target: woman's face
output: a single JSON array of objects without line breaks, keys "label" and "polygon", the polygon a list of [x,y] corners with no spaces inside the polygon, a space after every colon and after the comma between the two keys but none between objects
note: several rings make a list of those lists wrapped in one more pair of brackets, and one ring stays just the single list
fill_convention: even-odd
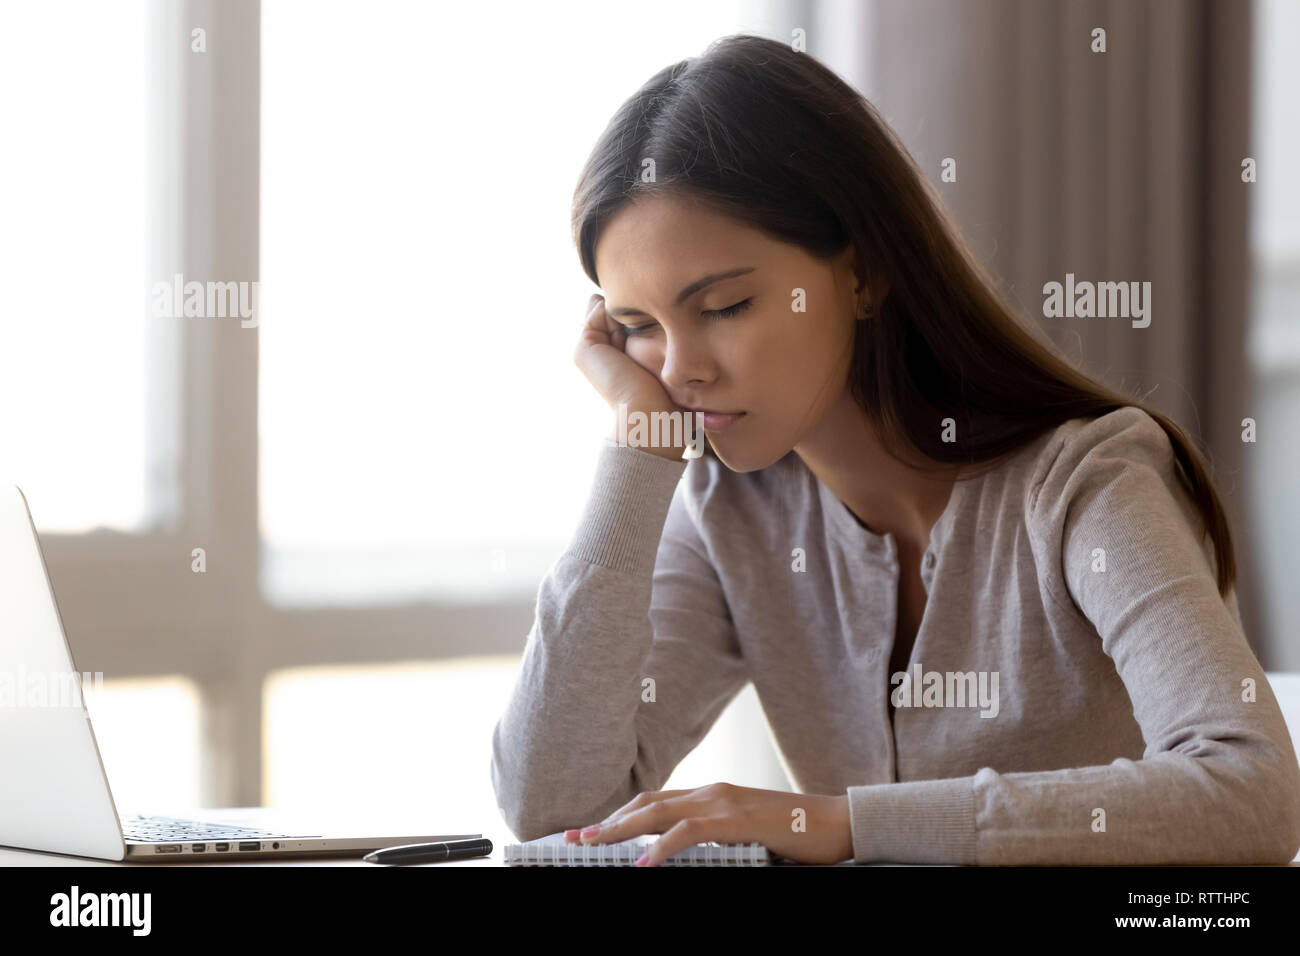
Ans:
[{"label": "woman's face", "polygon": [[[846,389],[859,296],[858,281],[851,264],[851,245],[832,261],[819,260],[802,250],[681,198],[653,197],[628,204],[612,217],[595,247],[596,271],[602,281],[607,315],[629,330],[624,352],[660,380],[672,401],[681,407],[745,414],[722,430],[705,429],[714,452],[731,469],[740,473],[764,468],[787,455]],[[699,279],[732,272],[739,273],[691,291]]]}]

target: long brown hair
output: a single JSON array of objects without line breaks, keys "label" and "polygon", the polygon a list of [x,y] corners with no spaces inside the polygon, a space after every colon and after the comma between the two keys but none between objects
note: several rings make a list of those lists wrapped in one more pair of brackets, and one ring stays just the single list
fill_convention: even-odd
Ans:
[{"label": "long brown hair", "polygon": [[[1227,518],[1199,449],[1173,421],[1139,400],[1091,378],[1023,324],[996,282],[980,264],[908,151],[871,103],[815,58],[774,40],[742,33],[715,40],[701,56],[684,59],[659,71],[619,108],[591,152],[574,191],[572,233],[585,273],[599,286],[594,257],[595,242],[611,216],[631,200],[655,194],[685,195],[825,260],[853,244],[860,276],[869,276],[868,287],[888,289],[874,304],[874,318],[857,322],[849,384],[852,396],[871,417],[889,454],[923,469],[925,460],[962,466],[964,479],[984,473],[1045,432],[1075,417],[1095,417],[1128,405],[1144,409],[1168,434],[1180,474],[1216,547],[1218,588],[1225,598],[1236,577],[1234,550]],[[962,442],[943,442],[933,423],[951,417]],[[643,181],[643,160],[654,159],[654,180]]]}]

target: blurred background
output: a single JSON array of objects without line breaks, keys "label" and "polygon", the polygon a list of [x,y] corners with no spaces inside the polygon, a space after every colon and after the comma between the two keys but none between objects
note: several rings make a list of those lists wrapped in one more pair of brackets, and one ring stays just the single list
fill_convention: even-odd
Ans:
[{"label": "blurred background", "polygon": [[[7,308],[0,322],[0,477],[23,487],[40,533],[78,668],[106,676],[88,702],[119,810],[245,805],[425,815],[443,829],[497,829],[489,751],[532,621],[537,585],[576,527],[610,412],[570,361],[590,287],[570,241],[568,207],[581,163],[614,110],[653,73],[731,32],[806,39],[806,48],[865,94],[895,128],[1010,297],[1081,365],[1172,414],[1207,450],[1235,528],[1246,635],[1268,671],[1300,671],[1300,595],[1292,559],[1300,525],[1300,183],[1286,157],[1299,155],[1300,5],[1289,0],[1148,3],[991,0],[839,2],[479,3],[460,6],[387,0],[53,0],[0,4],[0,265]],[[750,686],[666,784],[672,789],[716,781],[792,790]],[[1042,317],[1042,285],[1070,272],[1081,280],[1152,281],[1152,323]],[[191,279],[259,283],[255,319],[154,316],[153,285]],[[1258,442],[1240,440],[1245,417],[1256,420]],[[955,159],[956,182],[939,179],[944,159]]]}]

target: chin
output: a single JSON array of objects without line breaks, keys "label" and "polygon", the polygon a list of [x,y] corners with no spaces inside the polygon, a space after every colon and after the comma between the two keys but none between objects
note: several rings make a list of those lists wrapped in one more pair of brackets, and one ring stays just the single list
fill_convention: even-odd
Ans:
[{"label": "chin", "polygon": [[714,456],[733,472],[746,473],[760,470],[769,467],[784,458],[789,452],[789,447],[783,450],[778,447],[756,448],[744,442],[734,442],[724,435],[717,441],[710,439],[709,444]]}]

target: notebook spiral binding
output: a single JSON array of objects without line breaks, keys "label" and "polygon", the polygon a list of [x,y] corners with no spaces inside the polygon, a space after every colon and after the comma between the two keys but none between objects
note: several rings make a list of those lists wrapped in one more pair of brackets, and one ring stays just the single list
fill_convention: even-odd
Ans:
[{"label": "notebook spiral binding", "polygon": [[[649,844],[636,843],[594,844],[560,844],[532,842],[505,846],[504,861],[507,865],[526,866],[607,866],[634,865],[637,858],[649,849]],[[761,866],[785,862],[758,843],[721,845],[709,843],[692,846],[662,862],[661,866]]]}]

